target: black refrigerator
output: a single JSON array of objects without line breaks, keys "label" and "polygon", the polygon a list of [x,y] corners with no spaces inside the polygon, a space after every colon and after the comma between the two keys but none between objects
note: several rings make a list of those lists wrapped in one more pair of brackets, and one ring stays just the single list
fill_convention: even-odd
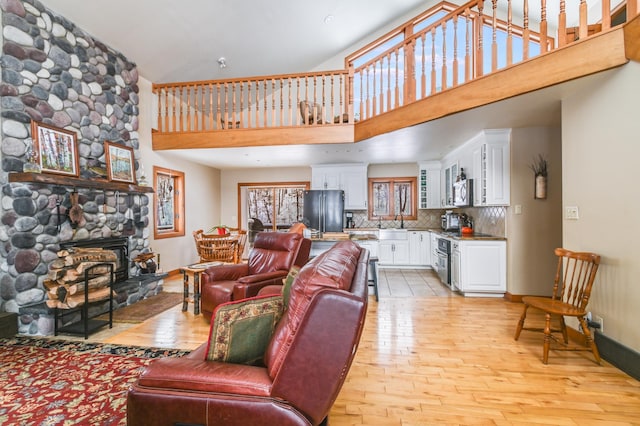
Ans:
[{"label": "black refrigerator", "polygon": [[344,200],[344,191],[340,190],[309,190],[304,191],[303,202],[303,222],[308,228],[317,230],[321,232],[343,232]]}]

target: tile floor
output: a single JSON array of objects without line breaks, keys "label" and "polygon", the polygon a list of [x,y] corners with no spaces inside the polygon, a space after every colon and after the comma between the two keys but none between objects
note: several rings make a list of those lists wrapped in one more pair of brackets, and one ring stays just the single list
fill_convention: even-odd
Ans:
[{"label": "tile floor", "polygon": [[450,297],[455,295],[450,289],[441,283],[436,273],[431,269],[384,269],[380,268],[378,271],[378,290],[380,298],[391,297]]}]

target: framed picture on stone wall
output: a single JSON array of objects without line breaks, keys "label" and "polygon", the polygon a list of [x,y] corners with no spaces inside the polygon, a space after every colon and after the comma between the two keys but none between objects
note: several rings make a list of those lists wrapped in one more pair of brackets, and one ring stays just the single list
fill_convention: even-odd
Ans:
[{"label": "framed picture on stone wall", "polygon": [[32,121],[31,127],[33,144],[33,149],[37,156],[37,161],[40,165],[42,172],[59,174],[71,176],[79,176],[79,162],[77,146],[77,133],[59,128],[40,122]]},{"label": "framed picture on stone wall", "polygon": [[109,180],[114,181],[133,183],[136,184],[135,175],[134,153],[132,148],[106,141],[104,144],[106,159],[106,164]]}]

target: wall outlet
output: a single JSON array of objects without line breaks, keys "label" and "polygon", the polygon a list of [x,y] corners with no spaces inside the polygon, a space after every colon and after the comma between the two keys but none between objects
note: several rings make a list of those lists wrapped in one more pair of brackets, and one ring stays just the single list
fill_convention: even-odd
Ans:
[{"label": "wall outlet", "polygon": [[600,328],[597,330],[601,333],[605,332],[604,331],[603,326],[603,318],[597,315],[594,315],[593,318],[594,321],[600,324]]},{"label": "wall outlet", "polygon": [[578,220],[579,218],[579,210],[577,206],[569,206],[565,207],[565,219],[570,220]]}]

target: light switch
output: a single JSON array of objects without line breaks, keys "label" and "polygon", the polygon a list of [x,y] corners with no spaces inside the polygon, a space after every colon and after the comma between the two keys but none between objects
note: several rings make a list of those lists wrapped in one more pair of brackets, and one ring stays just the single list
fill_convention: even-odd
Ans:
[{"label": "light switch", "polygon": [[515,205],[514,209],[514,213],[517,215],[521,215],[522,213],[522,205]]},{"label": "light switch", "polygon": [[569,206],[565,207],[565,219],[570,220],[578,220],[579,218],[579,210],[577,206]]}]

